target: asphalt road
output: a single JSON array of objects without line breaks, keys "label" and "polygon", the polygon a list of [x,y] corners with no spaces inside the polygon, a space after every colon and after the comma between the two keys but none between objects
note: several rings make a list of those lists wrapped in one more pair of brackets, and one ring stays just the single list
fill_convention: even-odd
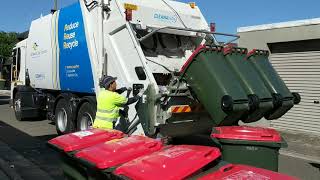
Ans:
[{"label": "asphalt road", "polygon": [[[49,148],[46,144],[48,140],[56,136],[55,127],[53,123],[47,120],[27,121],[17,121],[12,110],[8,105],[5,97],[0,95],[0,179],[23,179],[27,180],[42,179],[54,179],[58,180],[63,179],[62,170],[61,172],[59,157],[57,153]],[[298,178],[305,180],[320,180],[320,164],[315,163],[295,157],[291,157],[283,155],[280,155],[279,160],[279,172],[298,177]]]},{"label": "asphalt road", "polygon": [[50,139],[57,136],[56,134],[55,127],[49,120],[27,121],[17,121],[12,110],[2,96],[0,99],[0,160],[2,160],[2,169],[5,168],[10,169],[12,173],[8,175],[11,179],[18,174],[22,179],[29,180],[44,179],[49,180],[54,179],[58,180],[63,179],[62,172],[60,168],[60,162],[58,154],[47,146],[46,142]]}]

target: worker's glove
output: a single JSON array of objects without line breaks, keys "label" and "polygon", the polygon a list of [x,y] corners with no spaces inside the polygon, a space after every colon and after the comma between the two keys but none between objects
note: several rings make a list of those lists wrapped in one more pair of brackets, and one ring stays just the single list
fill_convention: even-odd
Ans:
[{"label": "worker's glove", "polygon": [[121,91],[126,91],[128,89],[125,87],[120,88]]},{"label": "worker's glove", "polygon": [[156,140],[161,142],[165,145],[169,145],[171,142],[172,140],[173,139],[167,136],[163,137],[156,138]]},{"label": "worker's glove", "polygon": [[145,90],[144,89],[140,89],[139,93],[137,95],[140,97],[144,94]]}]

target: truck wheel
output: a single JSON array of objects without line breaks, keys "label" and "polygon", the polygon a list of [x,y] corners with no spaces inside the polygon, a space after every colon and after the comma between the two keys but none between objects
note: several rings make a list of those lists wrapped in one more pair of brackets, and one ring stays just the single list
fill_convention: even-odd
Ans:
[{"label": "truck wheel", "polygon": [[81,106],[78,112],[77,125],[77,129],[80,130],[85,130],[91,128],[93,126],[94,118],[95,120],[96,109],[93,105],[88,102],[84,102]]},{"label": "truck wheel", "polygon": [[13,102],[13,106],[15,114],[15,116],[18,121],[22,121],[23,120],[22,116],[21,107],[21,94],[18,92],[17,92],[14,98]]},{"label": "truck wheel", "polygon": [[67,101],[64,99],[60,99],[62,100],[59,100],[55,110],[55,119],[56,129],[58,134],[64,134],[72,132],[76,129],[74,127],[74,123],[72,120],[72,114],[70,110],[70,108]]}]

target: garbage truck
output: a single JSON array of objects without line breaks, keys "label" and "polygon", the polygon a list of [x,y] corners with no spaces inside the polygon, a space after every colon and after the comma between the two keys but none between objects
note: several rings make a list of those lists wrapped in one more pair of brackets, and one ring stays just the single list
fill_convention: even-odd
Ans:
[{"label": "garbage truck", "polygon": [[12,65],[13,73],[11,88],[11,102],[18,120],[33,118],[47,118],[54,121],[59,134],[88,129],[94,122],[96,110],[96,95],[102,90],[99,83],[101,78],[107,75],[116,76],[119,87],[131,87],[132,91],[128,91],[125,95],[131,97],[137,94],[140,89],[145,89],[144,94],[137,103],[124,108],[128,115],[118,120],[119,130],[128,134],[137,134],[152,137],[176,137],[189,135],[211,133],[212,127],[237,125],[241,119],[244,122],[254,122],[264,118],[271,120],[278,119],[299,102],[299,95],[290,91],[269,62],[267,51],[254,50],[249,53],[247,49],[229,46],[228,42],[222,43],[217,40],[217,36],[228,36],[231,41],[237,39],[237,35],[214,32],[214,27],[208,24],[196,3],[185,3],[169,0],[79,0],[78,2],[32,21],[27,39],[20,42],[15,46],[15,59]]}]

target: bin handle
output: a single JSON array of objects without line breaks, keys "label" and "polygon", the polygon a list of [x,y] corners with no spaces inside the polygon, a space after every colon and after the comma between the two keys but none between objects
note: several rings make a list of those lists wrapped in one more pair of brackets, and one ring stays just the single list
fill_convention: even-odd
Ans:
[{"label": "bin handle", "polygon": [[147,144],[146,143],[147,148],[151,148],[149,149],[157,147],[161,144],[158,142],[152,142]]},{"label": "bin handle", "polygon": [[217,139],[213,136],[211,136],[212,141],[216,144],[219,149],[222,149],[222,145],[219,141],[218,139]]},{"label": "bin handle", "polygon": [[273,135],[261,135],[261,137],[273,137]]},{"label": "bin handle", "polygon": [[206,158],[210,157],[214,152],[215,151],[211,150],[210,151],[205,153],[204,156]]},{"label": "bin handle", "polygon": [[229,164],[227,165],[226,165],[220,168],[219,169],[220,172],[225,172],[230,170],[235,166],[233,164]]}]

